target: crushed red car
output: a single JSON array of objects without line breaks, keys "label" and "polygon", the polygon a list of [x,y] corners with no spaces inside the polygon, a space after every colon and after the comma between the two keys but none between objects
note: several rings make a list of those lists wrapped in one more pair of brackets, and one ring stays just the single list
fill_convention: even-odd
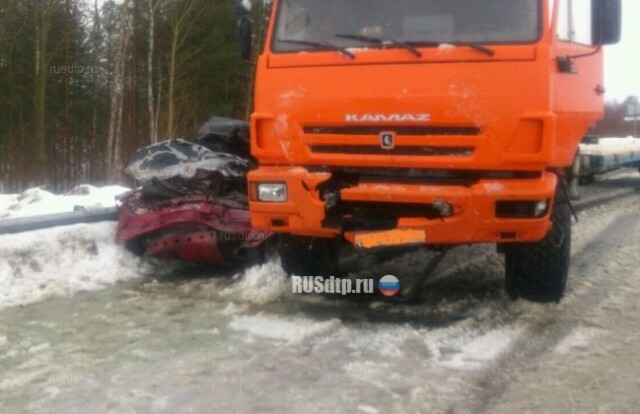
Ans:
[{"label": "crushed red car", "polygon": [[249,262],[262,256],[265,243],[272,234],[251,229],[247,196],[246,175],[251,163],[249,152],[249,128],[246,122],[216,117],[205,123],[196,142],[174,139],[137,150],[125,171],[127,175],[143,185],[121,197],[118,209],[117,241],[124,244],[132,251],[138,254],[151,257],[224,265]]}]

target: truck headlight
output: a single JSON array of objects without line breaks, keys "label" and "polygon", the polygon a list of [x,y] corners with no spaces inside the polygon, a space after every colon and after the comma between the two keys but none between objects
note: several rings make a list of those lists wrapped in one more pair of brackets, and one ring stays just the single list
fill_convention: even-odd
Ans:
[{"label": "truck headlight", "polygon": [[287,202],[287,185],[283,183],[263,183],[257,185],[257,195],[258,201],[267,202]]}]

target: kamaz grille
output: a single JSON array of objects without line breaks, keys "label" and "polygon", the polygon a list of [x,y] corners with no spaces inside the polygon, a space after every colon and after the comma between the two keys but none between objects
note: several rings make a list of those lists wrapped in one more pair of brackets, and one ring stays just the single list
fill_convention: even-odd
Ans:
[{"label": "kamaz grille", "polygon": [[[304,131],[308,138],[307,143],[309,150],[314,154],[333,154],[387,156],[423,156],[440,157],[444,156],[463,157],[469,157],[474,154],[480,129],[474,126],[374,125],[344,125],[340,126],[304,126]],[[434,137],[449,137],[464,138],[464,142],[451,143],[447,145],[441,142],[436,145],[432,142]],[[393,142],[385,146],[380,143],[372,143],[372,138],[381,139],[383,135],[392,135]],[[343,137],[342,143],[330,142],[325,139],[326,136]],[[406,141],[411,136],[411,142]]]},{"label": "kamaz grille", "polygon": [[305,134],[324,135],[378,135],[382,132],[389,131],[394,131],[397,135],[412,136],[473,136],[481,134],[479,127],[465,126],[415,126],[381,125],[367,125],[365,126],[305,126],[303,129]]},{"label": "kamaz grille", "polygon": [[389,149],[382,148],[381,146],[367,145],[310,145],[311,152],[321,154],[338,154],[361,155],[386,155],[409,156],[472,156],[474,152],[474,147],[448,147],[426,146],[399,146]]}]

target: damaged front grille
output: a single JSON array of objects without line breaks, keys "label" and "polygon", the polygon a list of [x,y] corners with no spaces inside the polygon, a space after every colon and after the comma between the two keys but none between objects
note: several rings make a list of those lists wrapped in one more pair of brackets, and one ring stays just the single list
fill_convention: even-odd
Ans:
[{"label": "damaged front grille", "polygon": [[332,173],[332,179],[320,186],[326,188],[334,186],[338,183],[349,183],[349,185],[356,185],[361,182],[375,182],[395,184],[416,184],[427,185],[431,184],[442,185],[457,185],[470,186],[484,179],[495,180],[539,179],[543,173],[539,171],[497,171],[428,169],[406,168],[375,168],[307,166],[309,172],[328,172]]},{"label": "damaged front grille", "polygon": [[436,200],[432,203],[403,203],[383,201],[364,201],[342,200],[342,191],[363,184],[380,184],[389,185],[398,184],[459,186],[468,188],[484,179],[500,180],[531,179],[539,179],[542,173],[538,171],[478,171],[375,168],[345,168],[309,167],[309,171],[331,173],[331,178],[317,186],[320,197],[325,203],[325,218],[322,223],[323,227],[347,231],[378,231],[396,229],[400,218],[409,218],[444,219],[454,214],[453,206],[443,200]]},{"label": "damaged front grille", "polygon": [[324,227],[340,229],[341,231],[370,230],[389,230],[397,228],[399,218],[420,218],[435,219],[442,218],[442,213],[435,205],[431,204],[401,203],[377,202],[345,201],[341,201],[327,210],[325,218],[322,223]]}]

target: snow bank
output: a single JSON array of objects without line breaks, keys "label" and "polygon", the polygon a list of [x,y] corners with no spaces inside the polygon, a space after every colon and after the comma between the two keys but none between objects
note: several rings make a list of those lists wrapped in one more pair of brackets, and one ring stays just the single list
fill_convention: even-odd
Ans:
[{"label": "snow bank", "polygon": [[82,206],[90,208],[110,207],[116,205],[116,196],[130,190],[128,188],[117,186],[110,186],[99,188],[88,185],[81,185],[64,195],[55,195],[40,188],[36,188],[30,189],[18,195],[0,195],[0,219],[5,218],[14,218],[39,215],[72,212],[75,206]]},{"label": "snow bank", "polygon": [[[0,309],[37,302],[55,296],[71,295],[77,292],[96,290],[117,282],[134,278],[150,268],[145,268],[140,260],[115,243],[116,224],[111,222],[73,225],[10,235],[0,236]],[[115,196],[129,190],[123,187],[113,186],[100,188],[84,185],[65,195],[56,195],[38,188],[28,190],[18,195],[0,195],[0,218],[12,218],[73,211],[73,207],[77,205],[88,207],[107,207],[115,205]]]},{"label": "snow bank", "polygon": [[17,199],[17,195],[12,195],[0,194],[0,218],[2,218],[2,214],[6,212],[9,208],[9,207],[15,203]]},{"label": "snow bank", "polygon": [[621,138],[615,137],[604,137],[599,139],[598,144],[580,144],[580,153],[583,155],[605,155],[603,156],[618,154],[628,152],[633,152],[640,153],[640,139],[632,137]]},{"label": "snow bank", "polygon": [[13,235],[0,236],[0,309],[8,307],[33,303],[55,296],[67,296],[77,292],[101,289],[118,281],[131,279],[140,276],[142,261],[114,242],[115,232],[115,223],[99,223],[88,225],[81,224]]}]

